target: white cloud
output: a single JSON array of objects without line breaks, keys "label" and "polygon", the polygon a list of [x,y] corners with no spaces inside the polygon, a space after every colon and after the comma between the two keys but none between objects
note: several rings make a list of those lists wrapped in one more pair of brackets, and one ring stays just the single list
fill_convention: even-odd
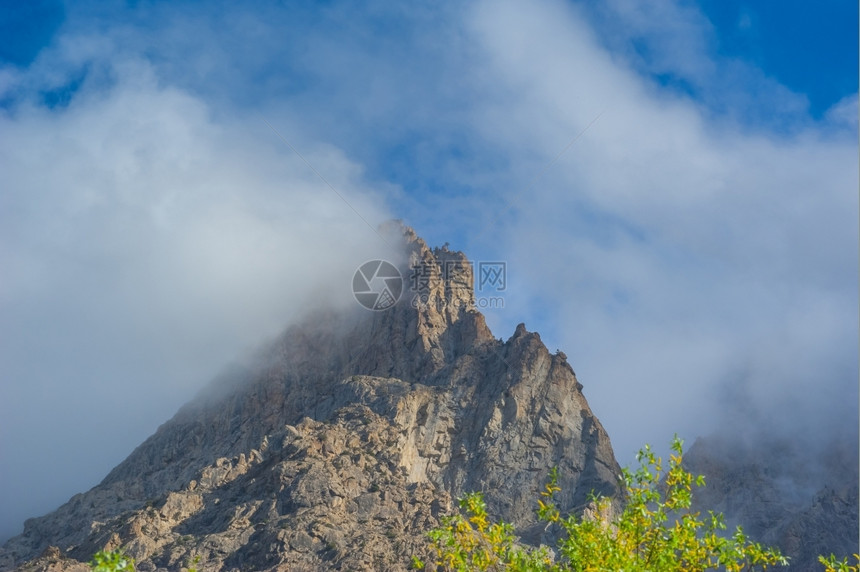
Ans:
[{"label": "white cloud", "polygon": [[[391,255],[385,243],[267,127],[265,119],[282,132],[372,226],[389,217],[379,196],[362,182],[362,169],[336,148],[307,139],[281,116],[253,114],[214,117],[206,102],[179,89],[159,84],[156,70],[144,60],[121,57],[111,60],[96,60],[111,76],[110,88],[85,83],[67,106],[51,109],[25,102],[0,117],[0,169],[4,177],[0,211],[0,262],[5,274],[0,290],[2,385],[2,513],[19,525],[25,517],[51,509],[77,491],[93,485],[221,368],[278,332],[310,305],[351,303],[349,288],[352,271],[368,258]],[[56,485],[57,472],[68,474],[68,482]]]},{"label": "white cloud", "polygon": [[718,65],[710,56],[711,47],[716,41],[716,35],[712,25],[695,5],[668,1],[650,2],[641,2],[633,0],[611,0],[583,6],[583,11],[590,14],[601,27],[602,43],[623,55],[626,60],[655,74],[669,74],[681,77],[700,86],[710,81]]},{"label": "white cloud", "polygon": [[[479,8],[474,23],[490,56],[498,83],[510,100],[487,116],[511,118],[516,130],[488,120],[482,126],[490,140],[503,141],[511,157],[543,155],[545,164],[601,111],[600,119],[524,196],[514,184],[507,189],[509,200],[521,206],[521,217],[509,227],[511,273],[526,273],[517,283],[540,302],[519,308],[523,314],[549,304],[557,309],[556,343],[570,355],[594,409],[607,426],[623,463],[644,440],[664,445],[675,430],[692,437],[725,420],[726,403],[708,401],[739,367],[745,371],[759,410],[769,419],[789,410],[815,421],[838,410],[849,425],[856,416],[856,328],[857,160],[856,139],[814,125],[788,137],[749,129],[731,120],[714,121],[699,102],[662,92],[628,68],[618,67],[575,12],[553,2],[539,7],[492,3]],[[528,181],[540,163],[532,160],[511,173],[512,181]],[[823,389],[808,395],[812,381]]]},{"label": "white cloud", "polygon": [[858,102],[858,96],[856,93],[845,97],[829,108],[825,114],[825,121],[835,128],[841,128],[847,130],[856,134],[858,127],[858,106],[860,106]]}]

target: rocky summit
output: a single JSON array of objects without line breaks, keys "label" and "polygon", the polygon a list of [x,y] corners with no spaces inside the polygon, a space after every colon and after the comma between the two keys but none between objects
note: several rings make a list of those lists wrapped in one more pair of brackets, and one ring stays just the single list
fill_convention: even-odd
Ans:
[{"label": "rocky summit", "polygon": [[429,247],[408,228],[401,228],[406,256],[399,269],[404,276],[422,268],[418,293],[407,290],[397,303],[384,311],[317,312],[262,350],[253,365],[228,371],[160,428],[92,490],[75,496],[53,513],[26,521],[24,532],[0,548],[0,570],[88,570],[86,563],[97,550],[123,547],[141,571],[178,570],[191,566],[207,571],[272,570],[407,570],[411,555],[427,556],[426,532],[456,508],[454,499],[469,491],[484,491],[491,514],[514,523],[526,543],[552,542],[535,516],[535,499],[553,466],[559,467],[561,492],[556,499],[561,510],[582,512],[592,492],[618,499],[620,471],[607,435],[588,405],[565,354],[549,352],[538,335],[521,324],[506,342],[493,337],[475,303],[472,267],[461,252]]}]

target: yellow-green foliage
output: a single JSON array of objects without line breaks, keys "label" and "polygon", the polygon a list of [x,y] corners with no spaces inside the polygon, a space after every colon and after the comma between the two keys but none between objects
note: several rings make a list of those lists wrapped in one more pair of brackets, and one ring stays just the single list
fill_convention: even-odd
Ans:
[{"label": "yellow-green foliage", "polygon": [[860,572],[860,554],[855,554],[853,555],[857,563],[853,565],[848,563],[848,557],[838,561],[832,553],[829,557],[819,556],[819,561],[825,566],[825,572]]},{"label": "yellow-green foliage", "polygon": [[[135,572],[134,559],[124,554],[121,548],[113,551],[100,551],[96,553],[90,563],[91,569],[95,572]],[[199,563],[200,557],[196,556],[191,562],[195,564]],[[197,572],[196,568],[188,567],[186,572]]]},{"label": "yellow-green foliage", "polygon": [[100,551],[96,553],[90,563],[90,566],[94,572],[135,572],[134,559],[125,555],[120,549],[113,551]]},{"label": "yellow-green foliage", "polygon": [[[517,545],[512,526],[506,523],[490,524],[482,494],[467,494],[459,503],[464,516],[458,515],[445,519],[441,527],[429,533],[436,556],[435,566],[443,570],[470,571],[505,570],[521,572],[544,571],[560,572],[673,571],[691,572],[723,569],[729,572],[767,568],[788,562],[779,552],[749,541],[739,527],[730,537],[720,533],[726,528],[721,515],[711,512],[705,517],[691,510],[693,486],[704,486],[703,476],[696,477],[682,468],[682,441],[675,436],[668,466],[646,446],[636,457],[641,466],[635,471],[624,470],[623,476],[626,487],[626,505],[621,515],[610,520],[595,516],[562,516],[552,500],[558,490],[556,470],[551,472],[549,481],[538,502],[538,517],[563,529],[563,539],[559,542],[557,558],[553,559],[548,550],[525,548]],[[610,514],[610,500],[594,497],[592,515]],[[423,568],[426,564],[413,557],[413,568]]]},{"label": "yellow-green foliage", "polygon": [[[443,566],[447,570],[467,571],[478,570],[500,570],[535,571],[548,570],[552,560],[548,551],[544,549],[532,550],[525,550],[517,546],[513,526],[505,522],[489,523],[484,497],[479,493],[470,493],[460,499],[459,504],[466,517],[459,514],[444,518],[442,527],[432,530],[429,535],[438,555],[437,565]],[[415,569],[423,569],[426,565],[417,558],[413,557],[412,564]]]}]

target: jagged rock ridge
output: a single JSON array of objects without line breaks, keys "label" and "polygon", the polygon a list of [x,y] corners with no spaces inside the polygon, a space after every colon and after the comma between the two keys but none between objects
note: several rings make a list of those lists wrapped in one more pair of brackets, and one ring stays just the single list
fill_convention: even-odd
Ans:
[{"label": "jagged rock ridge", "polygon": [[534,514],[534,499],[552,466],[559,466],[561,509],[582,511],[591,492],[618,497],[620,471],[606,433],[589,408],[564,354],[551,354],[538,337],[521,325],[507,342],[495,339],[474,304],[471,267],[463,254],[443,248],[431,249],[408,228],[401,228],[407,254],[403,272],[422,264],[434,271],[418,301],[407,295],[397,305],[386,311],[320,314],[288,331],[262,354],[258,365],[223,376],[209,390],[184,407],[92,490],[76,496],[52,514],[27,521],[23,534],[10,540],[0,551],[0,570],[16,569],[28,562],[31,570],[75,570],[97,550],[122,546],[139,561],[138,570],[176,570],[198,556],[201,570],[404,570],[411,554],[422,554],[427,545],[423,534],[453,508],[451,499],[471,490],[483,490],[493,514],[515,523],[527,542],[549,541]]}]

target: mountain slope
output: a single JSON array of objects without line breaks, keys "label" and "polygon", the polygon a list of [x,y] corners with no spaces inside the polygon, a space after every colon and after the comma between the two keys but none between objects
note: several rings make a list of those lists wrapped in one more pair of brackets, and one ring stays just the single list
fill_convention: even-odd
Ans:
[{"label": "mountain slope", "polygon": [[856,437],[827,441],[820,439],[810,443],[799,436],[788,438],[769,435],[748,435],[742,438],[725,434],[697,439],[685,457],[685,464],[693,473],[706,475],[706,486],[696,491],[695,505],[700,511],[713,510],[723,513],[731,527],[740,525],[751,538],[768,545],[777,546],[789,557],[789,566],[785,570],[805,571],[822,569],[817,556],[833,554],[843,558],[858,552],[858,461]]},{"label": "mountain slope", "polygon": [[537,335],[520,326],[506,343],[494,338],[474,305],[472,268],[462,253],[430,248],[408,228],[401,228],[406,256],[399,269],[404,276],[417,267],[431,270],[417,300],[408,293],[396,306],[384,311],[318,314],[287,332],[263,352],[255,366],[230,372],[164,424],[96,487],[41,518],[28,520],[23,534],[10,540],[0,551],[0,570],[14,569],[29,561],[37,569],[70,569],[100,548],[122,546],[139,561],[139,570],[176,569],[199,555],[202,570],[373,569],[405,570],[409,555],[425,550],[424,533],[453,508],[451,499],[471,490],[484,490],[492,514],[514,523],[528,542],[550,541],[535,520],[534,499],[552,466],[558,466],[562,490],[557,500],[561,509],[582,511],[592,491],[617,498],[620,471],[606,433],[589,408],[564,354],[551,354]]}]

